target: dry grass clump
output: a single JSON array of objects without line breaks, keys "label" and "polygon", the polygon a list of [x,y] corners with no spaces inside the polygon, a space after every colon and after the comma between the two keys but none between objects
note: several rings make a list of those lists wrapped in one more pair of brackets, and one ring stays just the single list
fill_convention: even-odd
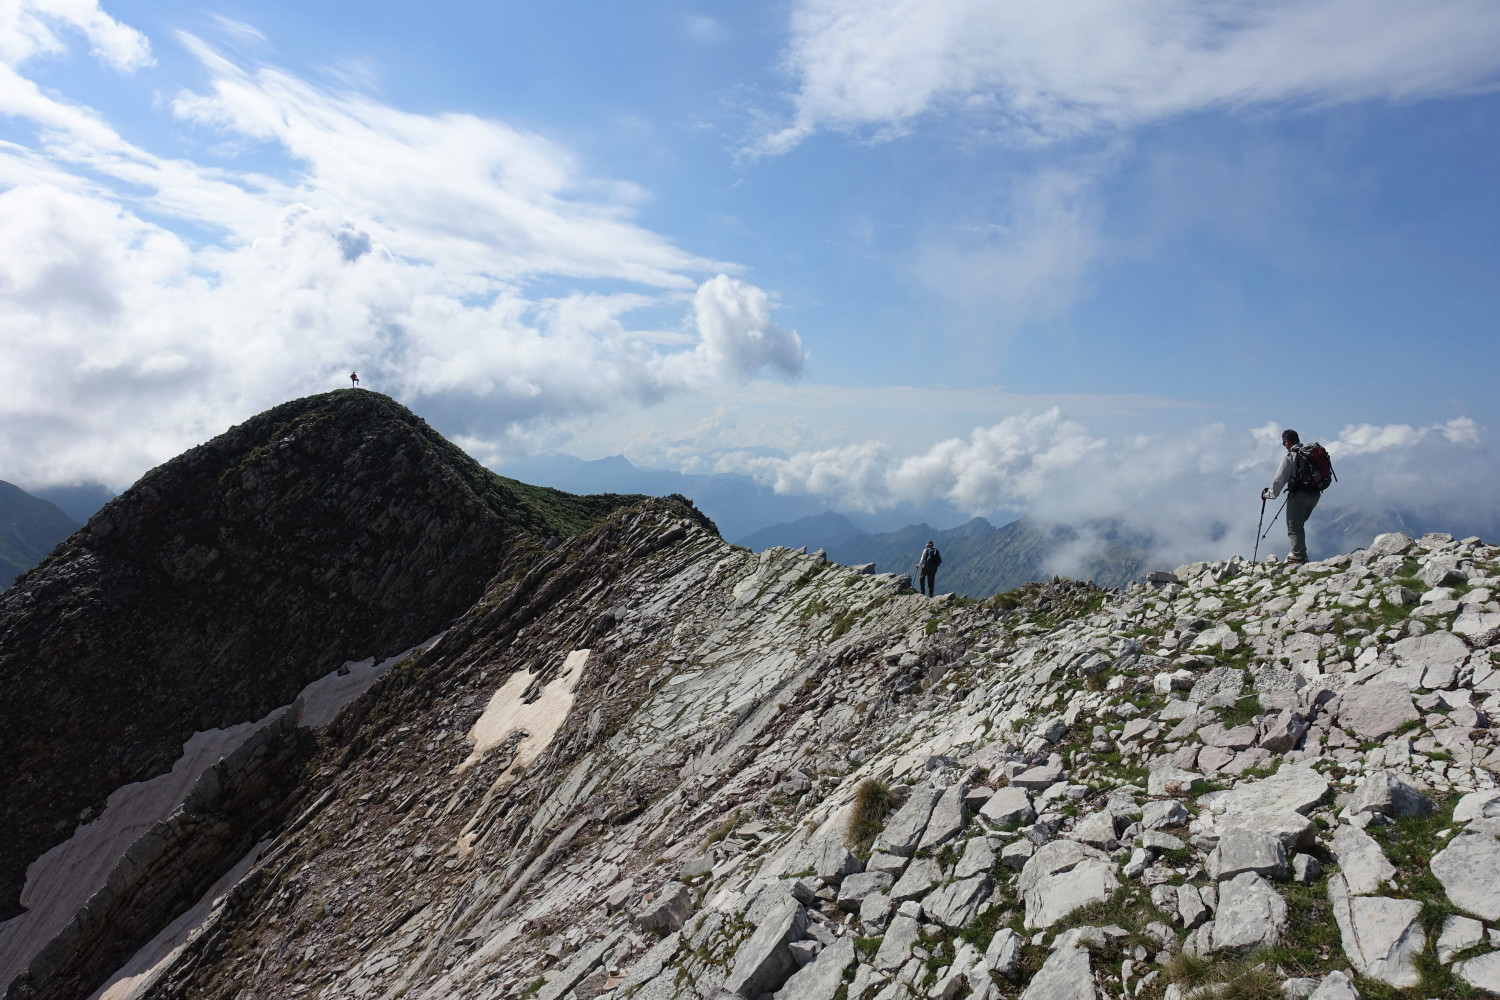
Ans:
[{"label": "dry grass clump", "polygon": [[848,826],[848,841],[857,850],[868,851],[895,805],[895,797],[888,783],[875,779],[867,779],[860,784],[856,792],[854,807]]}]

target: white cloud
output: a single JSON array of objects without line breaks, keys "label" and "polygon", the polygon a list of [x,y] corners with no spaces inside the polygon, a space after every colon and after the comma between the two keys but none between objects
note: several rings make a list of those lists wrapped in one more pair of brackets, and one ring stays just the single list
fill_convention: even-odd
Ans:
[{"label": "white cloud", "polygon": [[[97,112],[42,90],[17,69],[23,59],[55,51],[54,22],[85,30],[102,60],[124,66],[132,31],[83,4],[4,8],[7,61],[0,70],[0,110],[35,128],[33,145],[0,145],[0,373],[0,470],[28,484],[99,478],[121,487],[151,465],[286,397],[337,387],[353,367],[367,386],[408,400],[486,460],[531,448],[561,421],[770,374],[795,377],[805,354],[797,334],[774,323],[768,294],[721,271],[729,266],[686,252],[631,218],[645,194],[633,185],[587,175],[568,152],[542,137],[468,114],[414,115],[356,94],[328,92],[279,69],[239,67],[190,35],[182,38],[210,74],[204,93],[181,93],[171,106],[183,125],[284,158],[275,176],[167,158],[128,142]],[[688,313],[680,334],[634,333],[624,320],[636,309],[665,307]],[[205,243],[172,230],[179,220],[216,236]]]},{"label": "white cloud", "polygon": [[875,129],[878,134],[896,134],[926,113],[945,108],[977,116],[1017,141],[1048,139],[1136,125],[1207,108],[1284,104],[1313,105],[1375,99],[1412,99],[1490,89],[1500,68],[1500,8],[1487,0],[1305,0],[1246,0],[1236,3],[1189,0],[926,0],[801,0],[794,6],[785,64],[797,84],[791,121],[762,141],[762,152],[784,152],[818,129]]},{"label": "white cloud", "polygon": [[[1016,416],[903,457],[879,440],[794,454],[784,459],[759,459],[750,467],[779,492],[820,494],[837,508],[869,510],[945,501],[974,516],[1022,511],[1042,522],[1078,526],[1105,519],[1155,539],[1162,562],[1221,557],[1252,551],[1259,490],[1271,480],[1281,453],[1278,427],[1235,432],[1219,424],[1205,424],[1180,434],[1109,439],[1055,410]],[[1377,516],[1393,512],[1444,523],[1459,531],[1500,529],[1500,460],[1485,446],[1486,432],[1467,417],[1423,428],[1400,425],[1348,427],[1327,444],[1340,479],[1327,495],[1323,517],[1340,508]],[[1076,564],[1104,542],[1086,531],[1071,557]]]},{"label": "white cloud", "polygon": [[15,67],[35,56],[60,53],[67,47],[58,29],[70,29],[83,35],[88,41],[93,55],[111,68],[128,72],[152,63],[149,41],[144,35],[104,13],[96,0],[7,0],[0,8],[0,61]]}]

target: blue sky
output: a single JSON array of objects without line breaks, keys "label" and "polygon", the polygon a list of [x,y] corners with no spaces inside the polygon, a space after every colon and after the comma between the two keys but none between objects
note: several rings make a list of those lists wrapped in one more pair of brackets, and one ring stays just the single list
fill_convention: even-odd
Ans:
[{"label": "blue sky", "polygon": [[[1114,476],[1081,515],[1139,498],[1151,477],[1095,456],[1170,450],[1232,479],[1262,477],[1275,457],[1269,426],[1294,425],[1378,464],[1495,465],[1500,155],[1500,8],[1482,0],[1064,4],[799,0],[786,4],[361,4],[203,4],[21,0],[0,17],[0,377],[16,389],[0,402],[0,477],[35,485],[99,478],[120,489],[152,464],[281,399],[337,386],[350,368],[414,407],[488,463],[546,449],[693,471],[742,471],[853,510],[944,500],[971,514],[1052,506],[1063,481]],[[1381,494],[1369,503],[1432,498]]]}]

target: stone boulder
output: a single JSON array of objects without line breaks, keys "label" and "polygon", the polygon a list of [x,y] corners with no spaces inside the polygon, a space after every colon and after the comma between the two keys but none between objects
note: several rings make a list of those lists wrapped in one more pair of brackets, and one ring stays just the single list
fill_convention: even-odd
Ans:
[{"label": "stone boulder", "polygon": [[1075,841],[1063,839],[1051,841],[1039,848],[1022,869],[1016,885],[1025,905],[1025,925],[1033,930],[1049,927],[1079,908],[1109,898],[1119,886],[1116,866],[1105,853]]},{"label": "stone boulder", "polygon": [[864,899],[873,894],[884,892],[892,887],[894,880],[891,875],[883,872],[865,872],[847,876],[842,880],[837,898],[837,906],[846,912],[859,912]]},{"label": "stone boulder", "polygon": [[1343,875],[1335,874],[1328,879],[1328,894],[1341,935],[1343,948],[1352,965],[1361,974],[1399,988],[1413,987],[1421,981],[1415,960],[1426,947],[1426,936],[1418,920],[1422,906],[1419,901],[1384,897],[1351,895]]},{"label": "stone boulder", "polygon": [[943,791],[930,816],[919,842],[918,850],[937,847],[957,837],[963,830],[967,817],[964,799],[966,791],[964,785],[953,785]]},{"label": "stone boulder", "polygon": [[1083,948],[1070,947],[1054,950],[1023,992],[1021,1000],[1098,1000],[1098,993],[1093,979],[1089,952]]},{"label": "stone boulder", "polygon": [[1347,689],[1338,697],[1336,712],[1340,724],[1364,739],[1381,739],[1392,734],[1407,723],[1417,721],[1420,717],[1413,703],[1407,685],[1391,682],[1375,682]]},{"label": "stone boulder", "polygon": [[1029,823],[1034,819],[1036,814],[1032,806],[1030,797],[1025,789],[1014,785],[1009,785],[999,789],[988,799],[980,810],[981,816],[1000,826]]},{"label": "stone boulder", "polygon": [[844,974],[856,961],[853,935],[845,935],[820,951],[815,959],[793,974],[775,994],[775,1000],[832,1000],[844,980]]},{"label": "stone boulder", "polygon": [[1364,831],[1352,826],[1340,825],[1334,833],[1331,846],[1350,894],[1356,896],[1374,895],[1384,887],[1384,883],[1395,875],[1397,870],[1389,861],[1377,843]]},{"label": "stone boulder", "polygon": [[840,841],[831,838],[823,842],[818,852],[814,868],[815,874],[826,882],[835,883],[841,881],[845,876],[862,872],[863,866],[859,859]]},{"label": "stone boulder", "polygon": [[1287,810],[1306,814],[1320,801],[1329,789],[1328,782],[1321,774],[1304,764],[1283,763],[1276,774],[1260,780],[1246,783],[1228,791],[1202,797],[1214,812],[1222,814],[1264,812]]},{"label": "stone boulder", "polygon": [[1347,807],[1351,814],[1378,812],[1390,817],[1423,816],[1431,814],[1435,808],[1434,801],[1392,771],[1380,770],[1367,774],[1362,780]]},{"label": "stone boulder", "polygon": [[1420,671],[1420,686],[1434,690],[1453,688],[1459,669],[1469,655],[1469,649],[1462,639],[1450,632],[1440,630],[1421,635],[1404,638],[1393,644],[1388,651],[1402,667]]},{"label": "stone boulder", "polygon": [[1488,832],[1467,832],[1453,839],[1452,843],[1432,857],[1430,869],[1442,884],[1449,899],[1454,905],[1487,921],[1500,921],[1500,840]]},{"label": "stone boulder", "polygon": [[1247,952],[1277,944],[1287,925],[1287,907],[1280,894],[1263,878],[1253,872],[1246,872],[1219,884],[1217,905],[1211,937],[1213,950]]},{"label": "stone boulder", "polygon": [[793,898],[787,898],[762,922],[756,930],[739,948],[724,986],[726,990],[748,1000],[754,1000],[762,994],[778,991],[799,968],[789,946],[804,936],[808,920],[805,908]]},{"label": "stone boulder", "polygon": [[1279,838],[1274,834],[1260,830],[1241,828],[1231,828],[1220,837],[1218,844],[1209,855],[1205,866],[1210,877],[1218,881],[1233,879],[1246,872],[1252,872],[1272,879],[1285,880],[1288,874],[1286,851]]},{"label": "stone boulder", "polygon": [[983,874],[956,881],[933,892],[924,900],[923,910],[930,919],[952,930],[961,929],[973,921],[991,893],[993,885],[988,875]]},{"label": "stone boulder", "polygon": [[1144,829],[1153,830],[1179,827],[1188,823],[1189,815],[1184,807],[1178,800],[1154,800],[1146,803],[1142,808],[1141,825]]},{"label": "stone boulder", "polygon": [[674,932],[681,928],[693,911],[691,891],[679,881],[668,884],[661,889],[652,903],[636,916],[634,923],[638,930],[663,934]]},{"label": "stone boulder", "polygon": [[934,809],[942,795],[942,791],[925,784],[914,785],[906,802],[891,816],[883,830],[876,838],[873,846],[873,850],[909,857],[916,851]]}]

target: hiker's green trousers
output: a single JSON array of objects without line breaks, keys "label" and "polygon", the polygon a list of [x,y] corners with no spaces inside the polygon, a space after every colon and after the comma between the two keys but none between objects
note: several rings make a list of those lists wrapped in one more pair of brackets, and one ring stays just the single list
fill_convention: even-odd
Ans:
[{"label": "hiker's green trousers", "polygon": [[1287,532],[1291,545],[1290,558],[1306,561],[1308,557],[1305,533],[1305,523],[1320,499],[1320,493],[1311,490],[1289,492],[1286,507],[1286,516]]}]

